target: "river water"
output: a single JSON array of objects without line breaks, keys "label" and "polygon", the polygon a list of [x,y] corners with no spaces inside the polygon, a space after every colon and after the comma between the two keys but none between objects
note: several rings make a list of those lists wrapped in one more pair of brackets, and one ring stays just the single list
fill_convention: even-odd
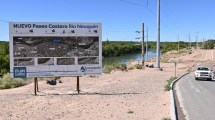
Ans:
[{"label": "river water", "polygon": [[[125,63],[125,64],[129,63],[129,61],[133,60],[137,61],[141,61],[142,59],[142,57],[140,53],[136,54],[129,54],[117,57],[111,57],[103,58],[103,68],[104,66],[113,65],[121,64]],[[152,50],[148,51],[148,57],[147,57],[148,59],[156,56],[156,54],[155,50],[153,50],[155,51]],[[146,54],[145,52],[144,59],[145,61],[146,59]]]}]

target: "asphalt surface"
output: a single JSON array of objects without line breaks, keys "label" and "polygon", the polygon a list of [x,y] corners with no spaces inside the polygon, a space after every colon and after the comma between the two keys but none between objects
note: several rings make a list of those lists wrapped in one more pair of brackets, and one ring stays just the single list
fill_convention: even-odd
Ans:
[{"label": "asphalt surface", "polygon": [[[185,115],[187,120],[215,120],[215,80],[211,81],[201,80],[195,80],[194,75],[193,73],[192,73],[185,76],[179,80],[175,87],[177,96],[180,104],[180,107],[182,107],[183,112]],[[179,119],[180,120],[183,118]]]}]

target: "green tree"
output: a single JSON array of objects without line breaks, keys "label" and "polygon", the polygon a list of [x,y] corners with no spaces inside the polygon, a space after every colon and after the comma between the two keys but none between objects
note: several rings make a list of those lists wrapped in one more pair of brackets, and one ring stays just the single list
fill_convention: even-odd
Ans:
[{"label": "green tree", "polygon": [[1,40],[0,45],[0,73],[4,74],[8,72],[9,72],[10,68],[10,63],[9,60],[10,62],[9,55],[9,43],[7,42],[2,42]]}]

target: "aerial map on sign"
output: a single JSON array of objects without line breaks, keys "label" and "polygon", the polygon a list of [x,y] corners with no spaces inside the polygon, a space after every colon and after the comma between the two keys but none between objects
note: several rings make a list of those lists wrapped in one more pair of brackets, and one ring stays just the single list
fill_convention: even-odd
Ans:
[{"label": "aerial map on sign", "polygon": [[[97,57],[91,57],[94,56],[98,56],[99,54],[99,38],[97,37],[25,37],[21,36],[23,37],[13,37],[14,53],[14,57],[17,58],[21,58],[19,59],[14,59],[14,66],[33,65],[34,61],[34,59],[27,57],[61,57],[57,59],[57,64],[60,65],[73,65],[74,63],[74,58],[61,58],[65,57],[85,56],[86,57],[78,59],[78,63],[82,64],[89,63],[94,64],[98,64],[99,62]],[[38,64],[41,65],[54,65],[54,60],[51,58],[39,58],[38,60]],[[27,59],[22,59],[25,58]]]}]

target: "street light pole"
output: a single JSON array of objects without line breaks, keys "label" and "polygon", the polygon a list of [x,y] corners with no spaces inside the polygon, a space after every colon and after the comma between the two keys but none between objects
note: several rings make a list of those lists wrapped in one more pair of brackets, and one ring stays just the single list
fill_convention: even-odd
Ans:
[{"label": "street light pole", "polygon": [[158,10],[157,23],[158,26],[156,27],[158,27],[157,32],[157,52],[156,50],[157,53],[156,64],[159,69],[160,67],[160,0],[158,0]]},{"label": "street light pole", "polygon": [[144,23],[142,23],[142,67],[144,70]]},{"label": "street light pole", "polygon": [[178,36],[178,53],[180,49],[179,40],[179,34]]},{"label": "street light pole", "polygon": [[189,32],[189,47],[191,51],[191,37]]},{"label": "street light pole", "polygon": [[148,27],[147,29],[147,34],[146,47],[146,61],[148,58]]},{"label": "street light pole", "polygon": [[198,51],[198,33],[197,31],[196,42],[196,48]]}]

